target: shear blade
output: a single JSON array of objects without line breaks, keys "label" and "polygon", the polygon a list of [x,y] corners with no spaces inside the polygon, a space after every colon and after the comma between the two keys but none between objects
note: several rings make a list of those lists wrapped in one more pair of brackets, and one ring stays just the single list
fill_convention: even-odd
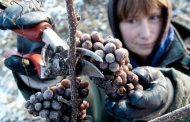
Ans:
[{"label": "shear blade", "polygon": [[96,66],[89,62],[83,59],[80,59],[77,64],[77,72],[80,73],[76,75],[82,75],[94,77],[104,78],[104,75],[102,73]]},{"label": "shear blade", "polygon": [[90,56],[90,57],[95,59],[95,60],[99,62],[103,62],[102,58],[93,52],[87,49],[83,48],[77,48],[76,51],[77,55],[82,56]]}]

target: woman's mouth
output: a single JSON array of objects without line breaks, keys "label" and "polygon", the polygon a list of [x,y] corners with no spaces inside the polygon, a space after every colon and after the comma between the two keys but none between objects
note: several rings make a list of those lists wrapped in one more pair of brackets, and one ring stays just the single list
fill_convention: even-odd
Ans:
[{"label": "woman's mouth", "polygon": [[148,43],[146,44],[139,44],[140,47],[145,48],[151,48],[155,45],[152,43]]}]

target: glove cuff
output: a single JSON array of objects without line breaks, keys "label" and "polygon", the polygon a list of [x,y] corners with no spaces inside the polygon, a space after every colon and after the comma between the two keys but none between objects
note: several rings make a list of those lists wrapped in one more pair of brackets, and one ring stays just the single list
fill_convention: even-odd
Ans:
[{"label": "glove cuff", "polygon": [[162,107],[156,111],[151,113],[151,114],[147,116],[140,119],[141,120],[146,120],[144,121],[150,120],[154,118],[158,117],[165,113],[168,108],[171,104],[173,100],[174,95],[174,91],[173,86],[170,80],[171,79],[169,79],[166,77],[165,77],[167,82],[168,96],[168,98],[166,104]]}]

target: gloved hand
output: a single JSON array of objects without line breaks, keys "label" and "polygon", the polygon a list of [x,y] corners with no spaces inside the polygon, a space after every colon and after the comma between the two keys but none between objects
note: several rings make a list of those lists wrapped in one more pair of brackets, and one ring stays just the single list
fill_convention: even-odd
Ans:
[{"label": "gloved hand", "polygon": [[120,100],[115,100],[108,98],[107,97],[106,102],[105,106],[108,113],[109,113],[117,118],[122,118],[130,120],[149,120],[156,117],[157,116],[159,116],[165,112],[169,106],[173,98],[173,87],[170,80],[165,77],[164,76],[158,69],[151,67],[138,67],[133,70],[134,73],[138,75],[140,84],[142,84],[144,88],[144,91],[138,90],[130,94],[129,98],[124,98]]},{"label": "gloved hand", "polygon": [[[45,45],[44,42],[40,41],[35,41],[22,36],[23,35],[18,35],[17,38],[17,52],[6,53],[5,56],[6,58],[4,64],[11,70],[12,70],[16,80],[19,82],[18,79],[21,80],[30,87],[31,87],[38,89],[42,88],[45,83],[38,78],[36,69],[34,65],[31,61],[26,58],[22,58],[25,57],[22,55],[31,54],[41,54],[42,47]],[[21,29],[20,30],[28,28],[31,28],[38,24],[42,22],[46,22],[53,26],[53,22],[49,15],[45,12],[44,11],[39,9],[34,6],[24,6],[26,5],[22,3],[16,4],[16,3],[11,6],[7,7],[0,15],[0,29],[4,30],[8,29],[9,30]],[[53,82],[51,82],[50,81],[46,83],[50,83],[48,85]]]},{"label": "gloved hand", "polygon": [[[11,30],[18,29],[30,28],[36,25],[41,22],[45,22],[44,21],[49,23],[52,24],[52,21],[49,15],[43,11],[35,7],[28,7],[21,3],[17,4],[15,2],[15,4],[7,8],[1,13],[0,20],[0,29],[7,29]],[[20,53],[22,55],[30,53],[41,53],[41,50],[44,45],[45,44],[41,41],[34,41],[26,38],[21,35],[18,35],[17,38],[17,45],[18,53]],[[23,58],[21,56],[17,55],[12,55],[5,60],[5,65],[10,69],[15,72],[18,72],[24,75],[26,75],[26,71],[27,73],[27,75],[31,75],[35,74],[34,67],[32,63],[30,61],[29,64],[31,64],[24,67],[22,61]]]}]

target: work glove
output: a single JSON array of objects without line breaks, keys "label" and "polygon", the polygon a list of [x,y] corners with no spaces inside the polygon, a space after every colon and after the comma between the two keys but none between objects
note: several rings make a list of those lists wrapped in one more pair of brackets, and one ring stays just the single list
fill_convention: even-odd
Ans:
[{"label": "work glove", "polygon": [[136,90],[133,92],[127,97],[123,97],[123,98],[119,100],[115,100],[108,97],[106,100],[105,106],[108,113],[117,118],[119,118],[126,119],[131,121],[140,120],[146,120],[146,121],[161,115],[162,114],[166,111],[170,104],[173,98],[173,87],[170,80],[165,77],[164,76],[158,69],[151,67],[139,67],[134,69],[133,68],[133,73],[135,73],[139,78],[139,83],[143,86],[144,90]]},{"label": "work glove", "polygon": [[[29,86],[37,89],[41,88],[44,83],[38,81],[40,81],[39,77],[37,77],[37,72],[35,67],[33,63],[29,60],[27,56],[25,58],[25,55],[30,54],[41,54],[42,47],[46,44],[40,40],[33,40],[32,37],[30,39],[19,34],[18,36],[17,34],[17,51],[7,51],[4,55],[6,58],[4,62],[5,66],[6,66],[11,70],[12,70],[16,80],[19,82],[18,79],[23,81],[23,82]],[[22,3],[14,3],[14,4],[8,7],[4,10],[1,12],[0,19],[0,29],[5,30],[13,30],[13,31],[17,30],[21,30],[31,28],[38,24],[42,22],[46,22],[53,26],[54,25],[52,20],[50,16],[45,12],[41,9],[38,8],[34,6],[27,6],[26,4]]]},{"label": "work glove", "polygon": [[[7,8],[1,13],[0,20],[0,29],[5,30],[12,30],[19,29],[30,28],[44,21],[49,23],[52,24],[52,20],[48,14],[41,10],[35,7],[28,7],[21,3],[16,4],[15,2],[15,4]],[[40,41],[34,41],[30,39],[26,38],[21,35],[17,35],[17,51],[19,52],[15,52],[14,51],[15,55],[11,55],[7,53],[6,52],[6,57],[7,57],[5,61],[5,65],[14,72],[17,72],[23,75],[32,75],[36,74],[36,72],[34,68],[34,66],[28,59],[28,65],[23,66],[23,59],[22,55],[24,55],[30,53],[36,53],[40,54],[41,52],[42,47],[44,46],[44,42]],[[14,53],[12,52],[11,52],[9,53]]]}]

